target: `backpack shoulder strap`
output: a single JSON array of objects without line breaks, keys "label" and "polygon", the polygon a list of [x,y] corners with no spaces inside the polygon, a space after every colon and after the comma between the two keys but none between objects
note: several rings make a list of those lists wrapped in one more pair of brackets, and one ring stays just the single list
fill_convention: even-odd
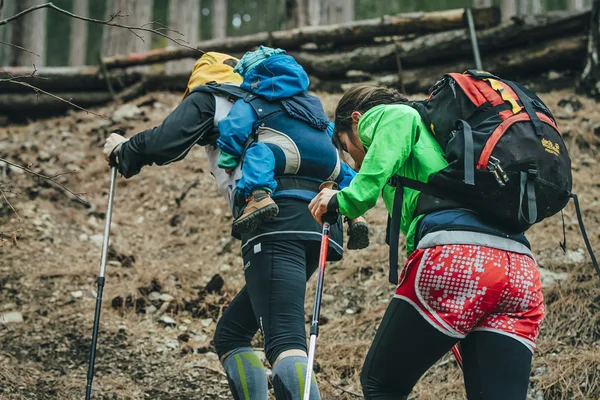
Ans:
[{"label": "backpack shoulder strap", "polygon": [[577,195],[570,194],[574,201],[578,223],[587,250],[591,258],[594,269],[600,278],[600,267],[598,263],[590,243],[587,233],[586,229],[583,222],[582,215]]},{"label": "backpack shoulder strap", "polygon": [[426,105],[426,101],[411,101],[406,104],[416,110],[419,114],[424,123],[431,132],[434,133],[433,130],[434,130],[432,122],[427,112]]},{"label": "backpack shoulder strap", "polygon": [[205,85],[199,86],[191,92],[201,92],[210,93],[224,97],[225,97],[231,102],[241,99],[250,104],[256,113],[257,114],[259,123],[265,117],[283,109],[283,107],[279,101],[274,102],[270,102],[265,99],[243,89],[235,85],[225,84],[219,84],[215,82],[210,82]]},{"label": "backpack shoulder strap", "polygon": [[224,97],[228,98],[228,100],[232,102],[238,99],[243,99],[249,102],[253,100],[256,96],[249,92],[235,85],[225,84],[219,84],[215,82],[211,82],[197,87],[192,90],[192,92],[201,92],[210,93]]}]

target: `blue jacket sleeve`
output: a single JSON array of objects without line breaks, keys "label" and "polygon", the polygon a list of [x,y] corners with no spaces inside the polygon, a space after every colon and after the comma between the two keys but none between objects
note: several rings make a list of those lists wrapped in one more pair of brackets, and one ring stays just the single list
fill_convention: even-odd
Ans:
[{"label": "blue jacket sleeve", "polygon": [[338,185],[340,190],[345,188],[349,186],[352,180],[356,175],[357,174],[349,165],[342,161],[341,164],[341,170],[337,180],[338,181]]},{"label": "blue jacket sleeve", "polygon": [[220,137],[217,141],[217,146],[223,151],[231,155],[238,157],[242,156],[245,143],[252,133],[254,124],[258,118],[254,110],[250,104],[241,99],[235,102],[228,115],[218,123]]},{"label": "blue jacket sleeve", "polygon": [[[341,170],[336,180],[337,184],[338,182],[339,189],[343,189],[349,186],[351,181],[357,174],[349,165],[342,161],[341,164]],[[334,123],[330,122],[327,128],[327,133],[330,138],[333,138],[334,127]]]}]

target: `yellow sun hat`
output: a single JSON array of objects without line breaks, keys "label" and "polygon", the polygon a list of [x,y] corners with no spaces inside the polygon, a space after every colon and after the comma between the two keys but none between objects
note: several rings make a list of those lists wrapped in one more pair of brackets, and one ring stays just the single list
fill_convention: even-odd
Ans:
[{"label": "yellow sun hat", "polygon": [[234,68],[239,61],[238,59],[226,54],[215,52],[207,52],[197,60],[195,64],[187,85],[187,87],[183,97],[185,98],[193,89],[199,86],[204,85],[210,82],[222,83],[226,83],[238,85],[242,83],[243,79],[239,74],[233,72]]}]

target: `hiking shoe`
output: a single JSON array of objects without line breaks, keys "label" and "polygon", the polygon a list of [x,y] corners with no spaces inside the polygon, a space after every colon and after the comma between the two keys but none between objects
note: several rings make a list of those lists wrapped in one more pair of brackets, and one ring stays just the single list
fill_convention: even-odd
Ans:
[{"label": "hiking shoe", "polygon": [[270,198],[270,193],[264,190],[255,190],[247,200],[247,204],[242,215],[232,223],[232,229],[234,233],[248,233],[257,229],[259,225],[265,221],[273,218],[278,214],[279,210],[277,204]]},{"label": "hiking shoe", "polygon": [[369,232],[368,225],[366,221],[363,217],[359,217],[353,220],[345,218],[348,225],[347,233],[349,237],[347,248],[350,250],[363,249],[369,246]]}]

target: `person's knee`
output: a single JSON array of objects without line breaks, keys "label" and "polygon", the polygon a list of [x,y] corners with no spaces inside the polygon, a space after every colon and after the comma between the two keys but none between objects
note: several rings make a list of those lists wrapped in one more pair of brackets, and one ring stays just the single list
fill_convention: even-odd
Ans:
[{"label": "person's knee", "polygon": [[226,351],[224,350],[225,344],[223,338],[222,332],[223,326],[221,321],[220,320],[217,324],[213,338],[213,343],[215,347],[217,354],[218,355],[220,359],[225,355]]},{"label": "person's knee", "polygon": [[289,349],[291,350],[286,350],[280,353],[276,358],[272,365],[274,367],[282,360],[285,358],[294,356],[307,357],[307,355],[306,351],[297,349]]},{"label": "person's knee", "polygon": [[[304,351],[296,350],[289,350],[281,354],[273,368],[273,376],[272,381],[276,399],[296,400],[300,400],[304,397],[306,377],[308,365],[308,359]],[[314,373],[312,374],[310,386],[310,394],[309,399],[316,400],[320,399],[320,395]]]},{"label": "person's knee", "polygon": [[375,388],[375,387],[376,386],[371,383],[372,381],[369,374],[368,367],[364,364],[360,374],[360,381],[364,397],[365,397],[366,400],[372,399],[371,394]]},{"label": "person's knee", "polygon": [[304,328],[302,325],[301,329],[297,327],[284,332],[278,331],[265,336],[265,341],[264,346],[266,358],[273,367],[278,361],[278,360],[284,358],[287,354],[307,356],[306,338],[305,337]]},{"label": "person's knee", "polygon": [[213,338],[213,343],[215,347],[216,352],[218,356],[221,360],[229,353],[233,350],[242,347],[246,347],[250,345],[244,341],[240,340],[240,337],[233,332],[230,332],[227,327],[223,320],[220,320],[217,325]]},{"label": "person's knee", "polygon": [[382,382],[367,365],[368,359],[363,366],[360,376],[360,382],[365,400],[387,399],[392,398],[399,400],[404,400],[408,399],[408,395],[400,394],[401,390],[397,385],[397,382]]}]

